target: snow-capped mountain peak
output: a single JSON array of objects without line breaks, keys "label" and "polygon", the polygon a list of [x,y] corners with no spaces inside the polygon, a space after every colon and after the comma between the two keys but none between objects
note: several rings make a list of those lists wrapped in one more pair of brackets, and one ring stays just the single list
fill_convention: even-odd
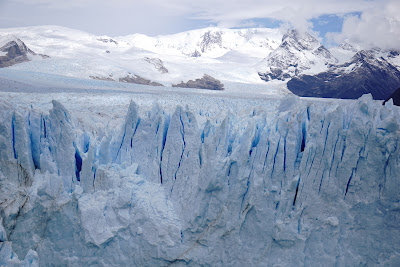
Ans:
[{"label": "snow-capped mountain peak", "polygon": [[263,60],[259,66],[260,70],[259,72],[260,78],[267,81],[275,79],[284,80],[298,75],[306,71],[311,72],[319,72],[325,69],[327,64],[332,64],[337,62],[337,59],[315,38],[308,33],[302,33],[296,30],[289,30],[283,37],[281,43],[278,48],[273,51],[268,57]]},{"label": "snow-capped mountain peak", "polygon": [[365,62],[371,64],[376,64],[379,62],[385,61],[385,62],[387,61],[380,57],[376,57],[376,56],[373,50],[362,50],[358,52],[352,57],[351,62]]},{"label": "snow-capped mountain peak", "polygon": [[161,54],[196,57],[218,58],[233,50],[238,50],[242,52],[248,52],[254,48],[253,52],[258,52],[251,55],[258,57],[259,48],[268,47],[273,48],[268,51],[269,53],[279,45],[282,35],[278,29],[228,29],[213,27],[209,27],[203,29],[193,30],[170,35],[151,37],[140,34],[136,34],[117,38],[127,42],[139,48],[148,50],[155,53]]},{"label": "snow-capped mountain peak", "polygon": [[308,50],[312,51],[317,49],[317,48],[321,46],[320,42],[315,38],[308,33],[295,30],[291,29],[287,33],[283,35],[282,42],[281,46],[284,47],[288,46],[288,47],[297,49],[299,51]]},{"label": "snow-capped mountain peak", "polygon": [[212,48],[216,46],[220,48],[222,48],[222,35],[221,31],[217,31],[213,32],[212,31],[208,31],[202,36],[202,40],[200,44],[201,52],[207,52],[208,50],[212,50]]},{"label": "snow-capped mountain peak", "polygon": [[23,49],[25,47],[26,47],[24,43],[17,37],[14,35],[6,35],[4,36],[0,36],[0,48],[2,49],[6,49],[6,47],[8,47],[13,44],[12,43],[17,45]]},{"label": "snow-capped mountain peak", "polygon": [[[24,62],[29,61],[33,57],[37,55],[37,54],[27,47],[24,42],[15,36],[11,35],[7,35],[0,38],[0,67],[6,67],[11,66],[15,64]],[[44,57],[43,55],[40,56]]]},{"label": "snow-capped mountain peak", "polygon": [[0,36],[0,51],[3,52],[3,56],[8,53],[24,54],[28,54],[35,55],[35,53],[30,49],[29,49],[23,41],[17,37],[13,35],[6,35],[4,36]]},{"label": "snow-capped mountain peak", "polygon": [[341,43],[339,47],[343,49],[344,50],[350,51],[352,52],[356,52],[360,50],[360,49],[358,48],[354,45],[348,43],[348,42],[345,42]]}]

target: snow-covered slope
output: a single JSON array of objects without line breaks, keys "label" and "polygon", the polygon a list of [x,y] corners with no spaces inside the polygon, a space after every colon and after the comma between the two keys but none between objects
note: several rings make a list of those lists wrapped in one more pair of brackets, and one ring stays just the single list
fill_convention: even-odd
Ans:
[{"label": "snow-covered slope", "polygon": [[[58,26],[41,26],[24,28],[0,29],[0,35],[13,34],[25,42],[29,48],[38,53],[49,55],[51,59],[45,62],[35,61],[13,67],[15,68],[72,77],[87,78],[93,77],[118,80],[129,75],[137,75],[169,86],[186,80],[199,78],[206,74],[222,81],[258,84],[262,82],[253,66],[264,58],[279,45],[282,34],[277,29],[243,29],[233,30],[229,29],[209,28],[191,31],[173,35],[152,37],[137,34],[123,37],[98,36]],[[169,72],[160,72],[154,61],[163,61],[163,67]],[[197,58],[193,55],[197,54]]]},{"label": "snow-covered slope", "polygon": [[354,46],[350,44],[345,42],[336,47],[332,47],[329,49],[332,55],[337,59],[338,59],[338,64],[343,64],[351,60],[351,59],[354,55],[356,53],[361,50],[363,50],[360,47]]},{"label": "snow-covered slope", "polygon": [[193,57],[202,57],[214,58],[219,57],[233,50],[259,57],[265,57],[279,45],[282,35],[278,29],[222,29],[213,27],[190,31],[172,35],[166,36],[149,37],[144,35],[137,34],[120,38],[134,45],[134,46],[160,54],[185,55]]},{"label": "snow-covered slope", "polygon": [[[267,93],[273,88],[284,88],[279,94],[285,94],[287,81],[300,75],[315,75],[332,71],[345,65],[351,65],[352,57],[361,49],[348,43],[328,50],[315,38],[307,33],[301,33],[295,30],[290,30],[284,34],[277,29],[235,29],[207,28],[170,35],[151,37],[137,34],[117,37],[99,36],[58,26],[35,27],[0,29],[0,39],[11,35],[20,39],[31,52],[51,56],[44,61],[39,56],[30,61],[14,65],[8,68],[21,72],[21,76],[33,72],[74,78],[159,85],[167,87],[178,84],[183,84],[190,80],[201,79],[205,74],[220,81],[229,92],[233,86],[245,84],[264,88]],[[400,71],[400,55],[398,51],[383,51],[375,48],[373,55],[378,62],[382,57]],[[357,81],[364,78],[358,73],[346,73],[348,81]],[[378,83],[375,90],[385,91],[384,87]],[[391,79],[388,83],[396,83],[398,79]],[[360,84],[352,82],[350,88]],[[383,70],[383,76],[391,74]],[[311,97],[319,94],[311,92]],[[319,86],[318,82],[310,87]],[[0,51],[0,58],[4,52]],[[390,95],[383,95],[384,99]],[[332,97],[340,94],[331,94]]]},{"label": "snow-covered slope", "polygon": [[318,73],[327,69],[327,65],[337,63],[337,59],[317,40],[308,33],[303,33],[295,30],[291,30],[283,36],[282,41],[278,48],[270,54],[260,64],[259,74],[262,80],[268,81],[276,79],[283,80],[296,76],[307,71],[309,73]]},{"label": "snow-covered slope", "polygon": [[91,265],[110,266],[160,266],[249,265],[253,266],[336,265],[342,266],[377,265],[395,266],[400,262],[399,220],[400,122],[399,109],[390,102],[385,105],[366,96],[356,101],[303,100],[294,96],[274,99],[217,96],[192,94],[154,94],[143,89],[140,94],[46,93],[27,94],[0,93],[0,238],[0,265],[16,264],[23,258],[25,264],[85,266]]}]

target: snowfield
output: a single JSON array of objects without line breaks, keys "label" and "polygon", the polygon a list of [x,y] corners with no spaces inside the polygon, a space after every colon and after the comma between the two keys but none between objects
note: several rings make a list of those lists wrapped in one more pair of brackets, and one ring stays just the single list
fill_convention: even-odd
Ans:
[{"label": "snowfield", "polygon": [[231,84],[226,91],[152,87],[54,76],[24,72],[17,81],[18,71],[4,68],[0,73],[0,265],[43,266],[51,265],[86,266],[184,266],[235,266],[244,265],[259,266],[328,265],[351,266],[368,265],[395,266],[399,264],[400,187],[400,132],[399,109],[389,102],[384,106],[367,95],[358,100],[306,99],[265,90],[248,87],[240,92],[241,84]]},{"label": "snowfield", "polygon": [[[130,74],[135,74],[161,83],[167,86],[191,79],[201,78],[205,73],[224,82],[234,82],[263,85],[264,83],[257,75],[257,64],[279,45],[282,35],[278,29],[242,29],[234,30],[230,29],[208,28],[167,36],[150,37],[138,34],[118,37],[98,36],[80,31],[58,26],[39,26],[35,27],[0,29],[0,43],[18,36],[30,49],[39,54],[44,54],[51,57],[44,60],[33,60],[25,64],[13,65],[13,69],[30,71],[63,76],[89,79],[90,77],[109,78],[117,81]],[[146,58],[161,60],[168,72],[161,72],[150,62]],[[193,55],[197,50],[198,56]]]}]

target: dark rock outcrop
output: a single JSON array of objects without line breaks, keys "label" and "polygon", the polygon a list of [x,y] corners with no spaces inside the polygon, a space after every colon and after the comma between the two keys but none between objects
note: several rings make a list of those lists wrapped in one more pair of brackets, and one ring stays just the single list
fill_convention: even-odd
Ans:
[{"label": "dark rock outcrop", "polygon": [[[12,38],[14,39],[11,39],[4,45],[0,47],[0,68],[7,67],[20,63],[25,62],[30,60],[29,56],[36,56],[37,54],[31,50],[26,46],[24,42],[17,38]],[[48,56],[44,55],[38,55],[44,58],[48,58]]]},{"label": "dark rock outcrop", "polygon": [[115,43],[113,44],[118,45],[118,42],[110,38],[111,39],[103,38],[98,38],[97,40],[102,42],[105,43]]},{"label": "dark rock outcrop", "polygon": [[142,77],[138,75],[132,75],[134,76],[128,75],[127,76],[119,79],[120,82],[132,83],[137,84],[155,86],[163,86],[161,83],[155,82]]},{"label": "dark rock outcrop", "polygon": [[112,78],[110,77],[112,76],[107,77],[101,76],[88,76],[92,79],[106,81],[116,81]]},{"label": "dark rock outcrop", "polygon": [[191,88],[195,88],[213,90],[224,90],[224,85],[218,80],[204,73],[204,77],[193,80],[189,80],[189,81],[185,83],[182,80],[182,82],[178,84],[172,85],[172,87]]},{"label": "dark rock outcrop", "polygon": [[383,102],[385,103],[391,99],[393,100],[393,104],[399,106],[400,106],[400,88],[399,88],[388,98]]},{"label": "dark rock outcrop", "polygon": [[168,73],[168,69],[167,68],[166,69],[162,60],[158,58],[153,58],[145,57],[144,60],[150,64],[151,64],[162,74]]},{"label": "dark rock outcrop", "polygon": [[387,99],[400,85],[400,71],[393,65],[382,57],[376,57],[373,51],[360,51],[353,56],[350,62],[336,66],[332,66],[331,70],[314,75],[303,75],[293,78],[288,82],[287,86],[290,91],[299,96],[314,97],[335,98],[356,99],[364,94],[371,93],[374,99]]},{"label": "dark rock outcrop", "polygon": [[211,31],[207,31],[202,37],[202,40],[200,44],[201,52],[206,52],[210,50],[214,47],[216,46],[218,47],[222,47],[222,36],[221,32],[217,31],[215,32]]},{"label": "dark rock outcrop", "polygon": [[201,53],[197,50],[195,50],[195,52],[194,52],[188,56],[192,57],[201,57]]},{"label": "dark rock outcrop", "polygon": [[388,58],[394,58],[400,55],[400,51],[392,50],[388,52]]}]

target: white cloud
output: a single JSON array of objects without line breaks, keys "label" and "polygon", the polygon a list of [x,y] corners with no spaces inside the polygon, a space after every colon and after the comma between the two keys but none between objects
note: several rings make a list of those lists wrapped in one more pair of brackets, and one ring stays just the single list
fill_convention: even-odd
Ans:
[{"label": "white cloud", "polygon": [[352,43],[354,43],[366,49],[377,47],[389,49],[400,49],[400,1],[396,0],[391,0],[389,1],[382,1],[385,3],[382,6],[365,10],[360,17],[356,16],[350,16],[346,17],[343,24],[343,28],[341,33],[334,34],[330,34],[329,38],[339,43],[346,41]]},{"label": "white cloud", "polygon": [[78,1],[74,0],[69,1],[67,0],[14,0],[14,2],[18,2],[24,5],[30,6],[33,7],[45,8],[58,9],[63,10],[61,9],[72,8],[80,8],[87,7],[89,3],[90,4],[95,3],[95,1],[93,0],[82,0]]},{"label": "white cloud", "polygon": [[205,0],[199,1],[177,0],[170,0],[166,1],[158,0],[137,1],[121,0],[115,0],[113,1],[105,0],[13,0],[24,4],[32,6],[38,5],[43,7],[56,9],[79,8],[83,7],[96,9],[106,6],[111,8],[118,6],[130,9],[134,12],[136,6],[148,6],[147,14],[151,16],[153,10],[162,10],[166,15],[183,16],[195,19],[207,20],[217,24],[233,25],[234,26],[238,25],[244,20],[267,17],[292,23],[301,28],[308,27],[307,20],[317,17],[323,14],[328,14],[347,13],[357,11],[362,11],[374,5],[381,0],[291,0],[284,1],[278,0],[232,0],[228,2],[225,0]]},{"label": "white cloud", "polygon": [[[295,27],[305,30],[309,28],[308,20],[319,16],[323,14],[342,14],[351,12],[362,11],[375,5],[376,1],[354,0],[350,1],[346,0],[301,0],[303,1],[295,0],[280,1],[272,0],[233,0],[228,2],[223,0],[203,0],[187,6],[193,18],[200,19],[204,19],[222,25],[230,25],[235,26],[243,20],[258,18],[266,18],[266,17],[291,23]],[[175,6],[178,3],[185,5],[186,1],[178,0],[173,0]]]},{"label": "white cloud", "polygon": [[16,12],[11,14],[5,14],[0,11],[0,17],[16,17],[25,24],[59,24],[64,26],[78,28],[96,33],[102,33],[115,35],[139,32],[152,35],[176,32],[213,24],[224,27],[236,27],[246,25],[250,26],[252,21],[265,18],[278,20],[301,30],[312,30],[310,19],[326,14],[335,14],[339,16],[354,12],[362,12],[362,17],[349,16],[344,19],[343,34],[330,34],[331,40],[342,41],[346,39],[367,46],[392,46],[399,42],[399,20],[400,0],[283,0],[203,0],[199,1],[179,0],[149,0],[145,1],[133,0],[9,0],[1,0],[4,6],[13,5]]}]

